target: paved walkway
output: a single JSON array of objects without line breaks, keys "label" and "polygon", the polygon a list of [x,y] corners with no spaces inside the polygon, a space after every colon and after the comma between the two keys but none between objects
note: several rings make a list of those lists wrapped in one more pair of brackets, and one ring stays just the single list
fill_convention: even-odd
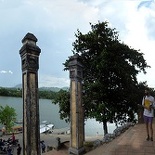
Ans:
[{"label": "paved walkway", "polygon": [[[153,141],[146,141],[146,134],[145,125],[143,124],[137,124],[133,127],[131,127],[122,134],[115,139],[111,142],[106,144],[104,144],[94,150],[93,150],[89,152],[85,154],[87,155],[155,155],[155,141],[152,142]],[[154,140],[155,140],[155,121],[153,125],[154,131]]]}]

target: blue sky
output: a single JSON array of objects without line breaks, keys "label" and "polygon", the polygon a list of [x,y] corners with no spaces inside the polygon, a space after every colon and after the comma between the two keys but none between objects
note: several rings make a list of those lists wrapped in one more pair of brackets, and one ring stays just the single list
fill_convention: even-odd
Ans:
[{"label": "blue sky", "polygon": [[21,41],[28,32],[33,33],[38,39],[37,45],[41,48],[41,53],[39,57],[39,68],[38,72],[39,78],[39,87],[43,86],[52,87],[60,87],[69,86],[70,82],[68,71],[63,71],[64,66],[62,65],[68,57],[72,55],[72,44],[75,39],[74,35],[78,28],[82,33],[87,33],[90,29],[90,22],[94,24],[98,22],[107,21],[109,22],[111,27],[118,30],[120,37],[119,39],[128,45],[138,50],[139,49],[145,54],[144,57],[151,68],[147,70],[147,75],[140,74],[138,77],[138,81],[148,81],[148,85],[151,87],[155,87],[155,80],[154,76],[155,70],[155,27],[155,0],[80,0],[0,0],[0,73],[0,86],[7,87],[11,87],[21,83],[22,82],[21,59],[19,53],[19,51],[22,45]]}]

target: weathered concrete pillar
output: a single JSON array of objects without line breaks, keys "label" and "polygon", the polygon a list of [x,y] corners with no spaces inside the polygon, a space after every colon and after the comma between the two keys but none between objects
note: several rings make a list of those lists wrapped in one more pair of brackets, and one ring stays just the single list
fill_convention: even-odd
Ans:
[{"label": "weathered concrete pillar", "polygon": [[22,41],[23,45],[20,50],[21,61],[22,65],[22,80],[23,100],[23,155],[40,155],[40,126],[39,111],[39,107],[38,88],[38,78],[39,60],[39,56],[41,51],[39,47],[36,45],[37,39],[33,34],[29,33],[27,33],[25,37],[24,37]]},{"label": "weathered concrete pillar", "polygon": [[70,58],[69,66],[70,74],[71,83],[70,81],[70,92],[71,96],[70,103],[70,108],[71,126],[71,136],[70,143],[69,154],[74,154],[78,155],[83,154],[84,150],[83,144],[84,140],[84,112],[82,104],[82,86],[83,72],[83,68],[81,64],[78,59],[78,55],[75,55]]}]

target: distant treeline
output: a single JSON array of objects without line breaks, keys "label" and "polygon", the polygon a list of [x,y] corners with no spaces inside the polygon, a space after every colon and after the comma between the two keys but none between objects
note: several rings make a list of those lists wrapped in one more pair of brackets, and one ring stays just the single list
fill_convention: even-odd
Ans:
[{"label": "distant treeline", "polygon": [[[22,89],[20,88],[8,88],[0,87],[0,96],[4,96],[15,97],[22,97]],[[39,90],[39,98],[46,99],[51,99],[51,100],[55,98],[58,92],[56,92],[49,90]]]}]

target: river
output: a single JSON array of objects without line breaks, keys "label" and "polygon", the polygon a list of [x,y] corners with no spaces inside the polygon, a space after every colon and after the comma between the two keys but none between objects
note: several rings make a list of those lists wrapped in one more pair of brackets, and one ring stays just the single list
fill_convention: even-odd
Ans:
[{"label": "river", "polygon": [[[60,119],[59,114],[59,105],[52,104],[51,100],[43,99],[39,99],[39,106],[40,122],[45,121],[46,121],[49,123],[53,123],[55,127],[56,128],[60,128],[69,127],[69,124],[65,122],[66,121]],[[6,97],[0,96],[0,105],[3,106],[7,105],[15,109],[17,114],[17,120],[21,120],[23,115],[23,103],[22,98],[10,97]],[[86,136],[103,135],[103,129],[102,124],[94,120],[96,119],[87,119],[85,122],[85,134]],[[108,129],[109,133],[112,133],[115,128],[115,125],[113,124],[108,124]]]}]

